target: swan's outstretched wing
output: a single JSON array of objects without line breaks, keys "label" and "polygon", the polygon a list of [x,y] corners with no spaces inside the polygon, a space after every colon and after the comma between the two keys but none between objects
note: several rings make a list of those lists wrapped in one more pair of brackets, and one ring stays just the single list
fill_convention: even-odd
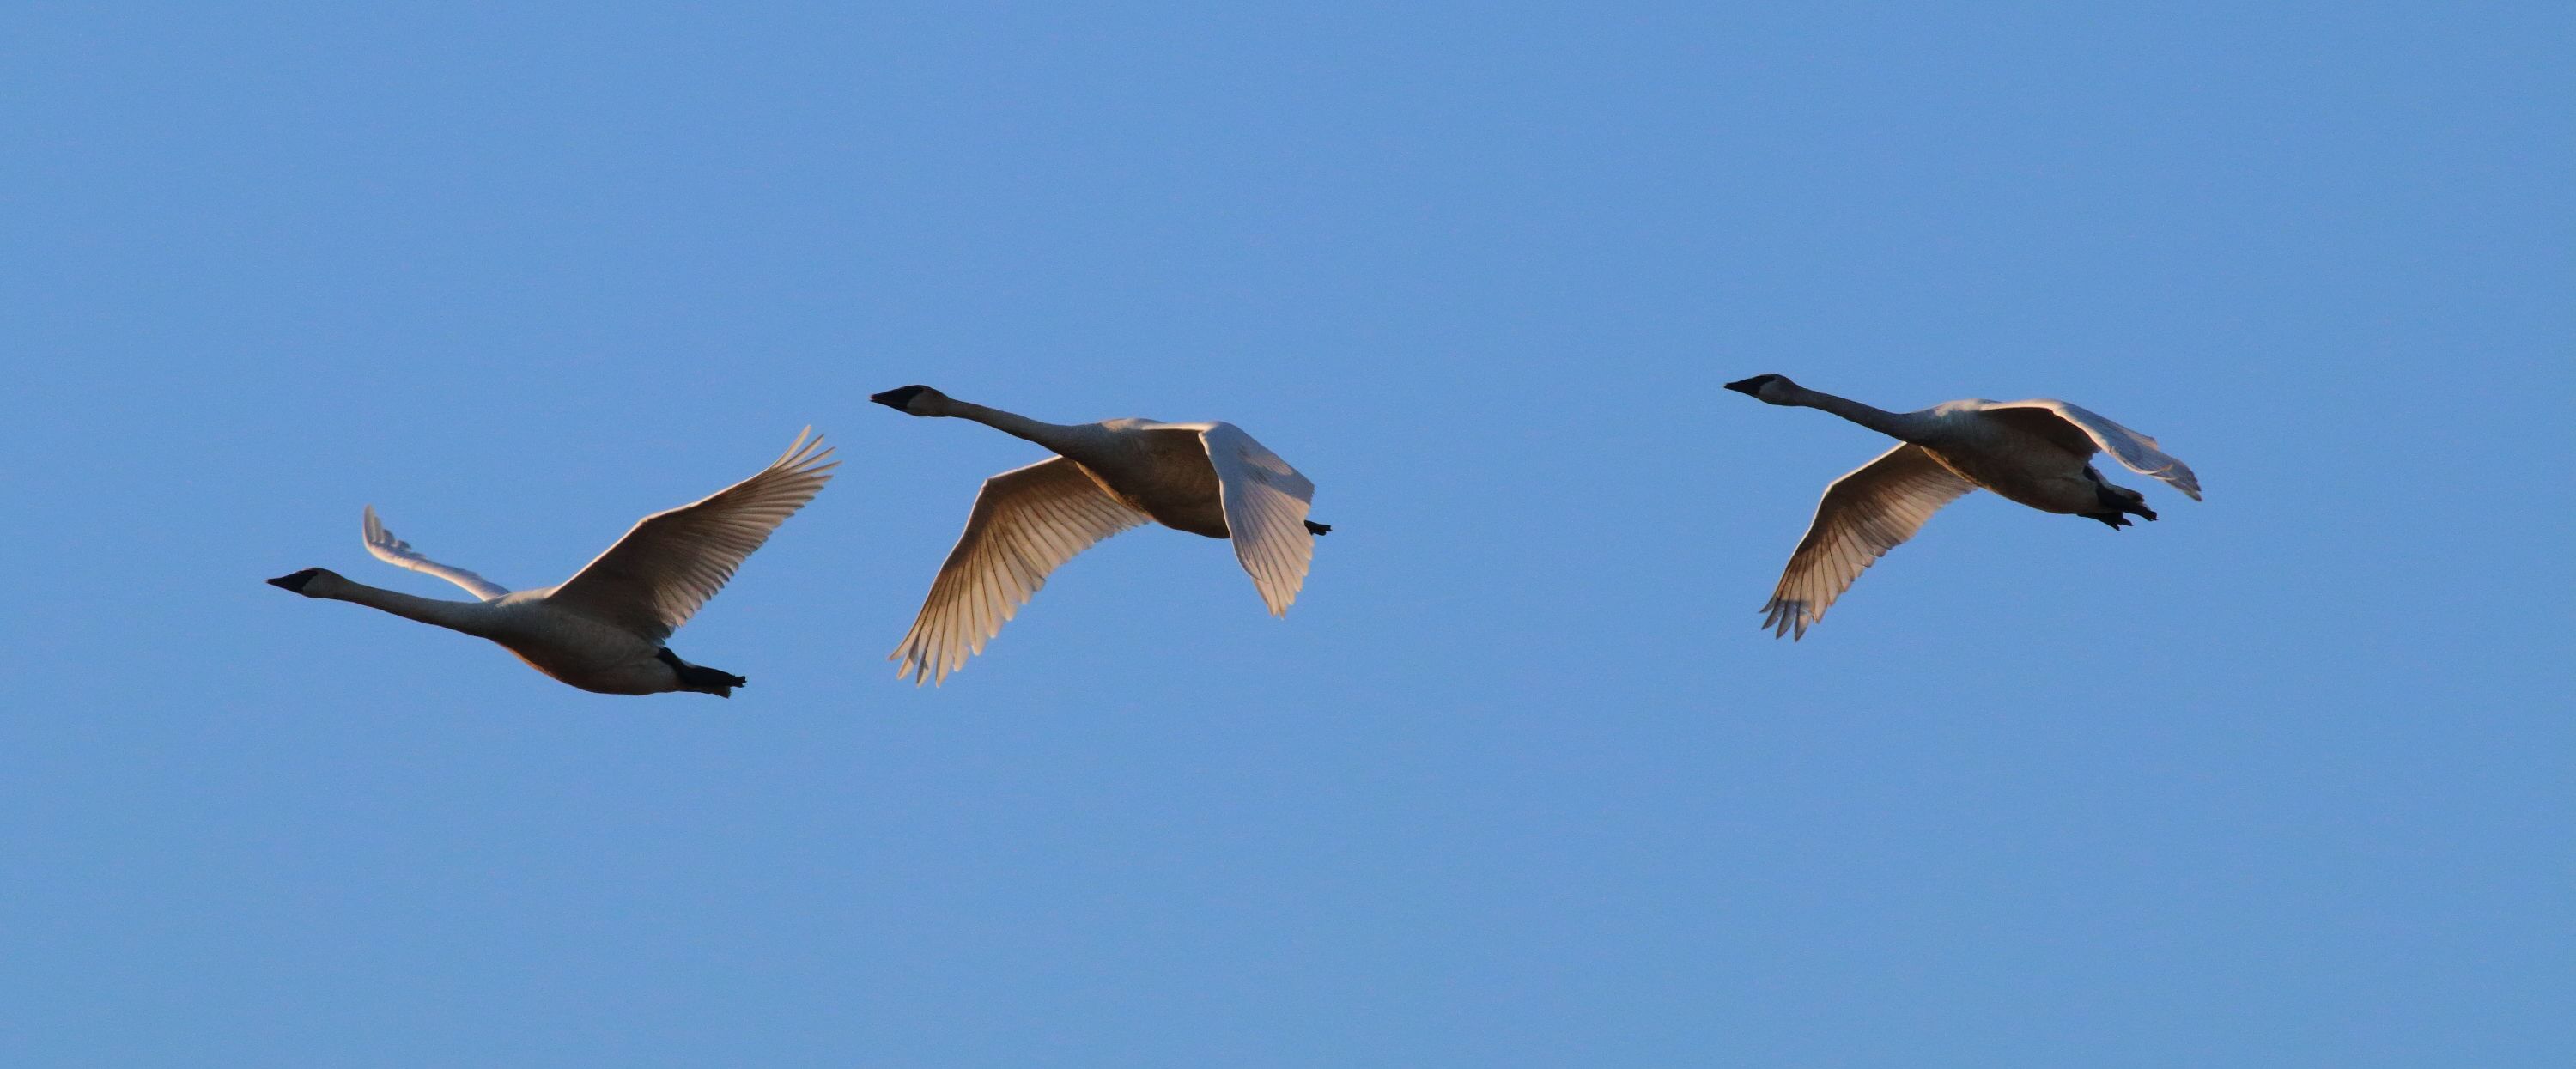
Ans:
[{"label": "swan's outstretched wing", "polygon": [[624,537],[547,596],[547,602],[620,626],[659,643],[704,605],[784,520],[805,506],[831,477],[831,450],[807,429],[780,458],[758,474],[693,504],[654,514],[638,522]]},{"label": "swan's outstretched wing", "polygon": [[1890,549],[1910,539],[1935,511],[1976,487],[1947,468],[1918,446],[1904,443],[1831,484],[1764,611],[1764,627],[1800,638],[1868,566]]},{"label": "swan's outstretched wing", "polygon": [[2043,398],[1987,405],[1986,412],[2047,412],[2081,433],[2102,451],[2107,452],[2132,471],[2160,479],[2197,501],[2202,498],[2196,476],[2186,464],[2161,451],[2156,440],[2082,407],[2061,401]]},{"label": "swan's outstretched wing", "polygon": [[912,627],[888,659],[900,661],[898,675],[935,683],[962,667],[1045,582],[1052,570],[1101,540],[1147,522],[1148,517],[1111,497],[1072,460],[1056,457],[988,478],[980,491],[963,533],[942,565]]},{"label": "swan's outstretched wing", "polygon": [[471,571],[429,560],[385,528],[369,504],[363,512],[362,537],[369,552],[378,559],[393,565],[450,581],[482,600],[491,601],[511,592]]},{"label": "swan's outstretched wing", "polygon": [[1238,427],[1221,422],[1199,425],[1199,433],[1221,485],[1223,508],[1230,538],[1241,566],[1251,577],[1272,615],[1283,615],[1300,591],[1313,555],[1314,537],[1304,525],[1314,489],[1309,480]]}]

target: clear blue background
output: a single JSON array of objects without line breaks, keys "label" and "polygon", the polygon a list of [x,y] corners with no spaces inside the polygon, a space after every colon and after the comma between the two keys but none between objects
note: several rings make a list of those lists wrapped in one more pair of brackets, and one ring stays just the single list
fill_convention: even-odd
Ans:
[{"label": "clear blue background", "polygon": [[[2563,4],[1953,5],[1197,6],[35,5],[0,12],[0,354],[6,354],[6,705],[0,724],[0,1060],[12,1065],[1678,1066],[2564,1066],[2576,1059],[2568,451],[2576,378],[2576,14]],[[962,676],[914,690],[885,663],[984,477],[1039,455],[969,423],[905,420],[864,396],[912,381],[1043,418],[1230,419],[1309,473],[1331,535],[1293,612],[1271,620],[1222,543],[1148,529],[1079,557]],[[421,594],[457,591],[371,563],[356,538],[363,503],[425,551],[520,587],[559,582],[635,520],[750,474],[813,422],[849,463],[673,644],[754,682],[734,699],[593,697],[537,676],[487,644],[259,583],[312,564]],[[1826,482],[1884,448],[1860,428],[1717,389],[1764,371],[1896,409],[1967,396],[2069,398],[2157,436],[2204,475],[2202,505],[2133,476],[2165,521],[2123,533],[1972,496],[1870,572],[1802,644],[1756,631],[1760,604]]]}]

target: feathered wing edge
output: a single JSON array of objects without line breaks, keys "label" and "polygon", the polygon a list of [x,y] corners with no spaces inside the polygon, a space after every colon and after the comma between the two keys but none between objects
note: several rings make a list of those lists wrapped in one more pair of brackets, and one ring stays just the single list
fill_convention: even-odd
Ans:
[{"label": "feathered wing edge", "polygon": [[1311,565],[1315,539],[1303,522],[1309,511],[1314,488],[1311,482],[1271,451],[1232,424],[1213,423],[1199,432],[1221,484],[1223,509],[1238,562],[1251,578],[1272,615],[1281,617],[1296,600]]},{"label": "feathered wing edge", "polygon": [[1976,487],[1913,444],[1901,444],[1830,484],[1773,593],[1763,607],[1763,628],[1798,640],[1870,565],[1891,549],[1910,539],[1937,510]]},{"label": "feathered wing edge", "polygon": [[1099,541],[1147,522],[1149,518],[1108,495],[1072,460],[1059,456],[989,477],[979,492],[967,524],[939,570],[913,624],[888,658],[899,662],[898,677],[936,685],[961,668],[1043,587],[1050,572]]},{"label": "feathered wing edge", "polygon": [[372,556],[394,566],[444,579],[464,589],[481,600],[490,601],[507,595],[511,591],[471,571],[434,561],[419,553],[384,526],[371,505],[366,505],[362,517],[362,541]]},{"label": "feathered wing edge", "polygon": [[727,583],[747,557],[762,546],[779,525],[806,505],[832,477],[833,451],[808,426],[779,458],[760,472],[694,503],[646,516],[614,544],[547,596],[550,602],[627,628],[656,641],[664,640]]},{"label": "feathered wing edge", "polygon": [[2179,459],[2163,452],[2155,439],[2077,405],[2055,399],[2039,398],[1991,405],[1989,409],[2035,409],[2050,412],[2091,439],[2098,448],[2132,471],[2164,481],[2195,501],[2202,500],[2201,489],[2195,473]]}]

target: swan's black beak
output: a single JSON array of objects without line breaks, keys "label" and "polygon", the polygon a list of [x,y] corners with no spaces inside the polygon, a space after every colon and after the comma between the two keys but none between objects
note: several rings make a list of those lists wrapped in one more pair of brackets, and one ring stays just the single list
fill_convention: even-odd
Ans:
[{"label": "swan's black beak", "polygon": [[1728,383],[1724,385],[1725,389],[1741,393],[1758,398],[1758,386],[1765,376],[1755,377]]},{"label": "swan's black beak", "polygon": [[869,399],[873,402],[902,411],[906,409],[909,402],[923,391],[924,387],[917,385],[911,385],[871,395]]},{"label": "swan's black beak", "polygon": [[269,584],[293,592],[300,593],[303,587],[310,582],[320,570],[316,568],[308,568],[288,575],[264,580]]}]

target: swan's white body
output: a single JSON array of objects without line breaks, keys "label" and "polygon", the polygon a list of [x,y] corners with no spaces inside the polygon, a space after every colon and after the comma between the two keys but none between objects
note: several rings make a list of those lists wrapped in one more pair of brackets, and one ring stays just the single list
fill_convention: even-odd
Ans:
[{"label": "swan's white body", "polygon": [[696,503],[648,516],[572,578],[555,587],[512,592],[470,571],[430,560],[384,528],[369,505],[363,515],[362,536],[369,553],[389,564],[451,581],[479,599],[469,602],[424,598],[360,584],[323,569],[309,569],[268,581],[303,596],[348,601],[496,642],[539,671],[577,688],[600,693],[633,695],[687,691],[727,696],[743,678],[683,661],[666,648],[665,640],[714,594],[775,528],[819,493],[836,464],[818,436],[802,434],[786,453],[762,472]]},{"label": "swan's white body", "polygon": [[1893,413],[1800,387],[1779,375],[1764,375],[1726,386],[1772,404],[1819,408],[1901,440],[1902,444],[1830,484],[1769,602],[1763,627],[1798,638],[1864,570],[1889,549],[1910,539],[1937,509],[1979,487],[2038,510],[2093,518],[2116,528],[2128,525],[2125,513],[2156,519],[2138,492],[2108,483],[2090,461],[2097,452],[2107,452],[2128,469],[2160,479],[2197,501],[2202,494],[2191,468],[2160,450],[2155,440],[2073,404],[2049,399],[1997,402],[1975,399],[1950,402],[1917,412]]},{"label": "swan's white body", "polygon": [[1222,422],[1167,423],[1134,418],[1073,425],[1051,424],[952,399],[927,387],[912,386],[876,395],[871,399],[912,415],[970,419],[1041,445],[1058,456],[988,478],[979,494],[965,530],[944,562],[913,626],[889,658],[900,662],[898,675],[935,683],[962,667],[1040,589],[1053,569],[1102,539],[1149,522],[1233,543],[1237,557],[1272,614],[1283,615],[1301,590],[1312,556],[1314,535],[1330,528],[1305,522],[1314,489],[1311,482],[1240,429]]}]

